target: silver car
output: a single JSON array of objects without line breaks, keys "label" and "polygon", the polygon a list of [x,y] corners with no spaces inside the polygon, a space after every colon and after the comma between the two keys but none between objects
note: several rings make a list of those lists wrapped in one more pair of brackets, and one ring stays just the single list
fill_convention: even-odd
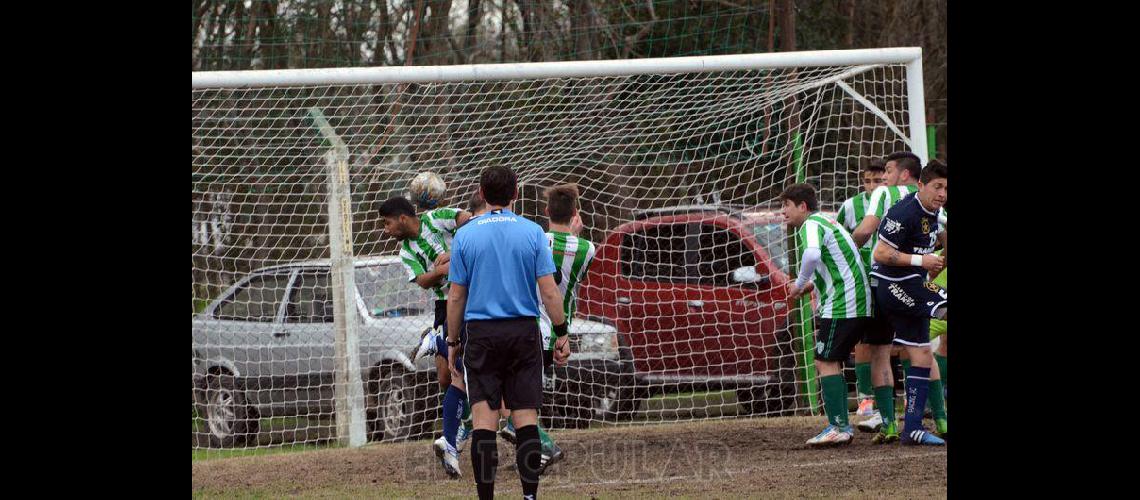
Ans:
[{"label": "silver car", "polygon": [[[256,446],[261,417],[334,415],[335,340],[329,260],[285,264],[258,269],[239,281],[193,318],[193,398],[210,447]],[[432,326],[434,311],[429,294],[409,280],[397,256],[358,258],[355,263],[356,304],[361,368],[365,391],[367,429],[371,440],[407,440],[431,434],[439,412],[439,392],[434,360],[425,356],[414,363],[410,359],[424,332]],[[576,320],[569,331],[577,348],[572,360],[585,363],[597,358],[618,359],[616,333],[612,326],[585,320]]]}]

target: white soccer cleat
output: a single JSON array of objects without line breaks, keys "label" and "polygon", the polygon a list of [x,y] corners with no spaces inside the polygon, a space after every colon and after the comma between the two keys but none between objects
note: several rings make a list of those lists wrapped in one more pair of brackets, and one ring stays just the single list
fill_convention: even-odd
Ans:
[{"label": "white soccer cleat", "polygon": [[422,333],[420,343],[418,347],[414,352],[411,360],[413,363],[422,357],[427,356],[434,356],[437,352],[437,332],[433,329],[429,328]]},{"label": "white soccer cleat", "polygon": [[878,413],[874,406],[874,402],[873,398],[863,398],[859,403],[856,415],[862,417],[870,417]]},{"label": "white soccer cleat", "polygon": [[461,424],[457,432],[456,441],[456,446],[457,452],[462,453],[473,432],[473,428],[469,428]]},{"label": "white soccer cleat", "polygon": [[820,433],[806,442],[809,446],[816,447],[823,447],[849,444],[853,441],[852,427],[840,428],[830,425]]},{"label": "white soccer cleat", "polygon": [[882,426],[883,422],[881,414],[876,412],[870,417],[860,422],[855,426],[861,431],[870,433],[879,432]]},{"label": "white soccer cleat", "polygon": [[441,437],[433,442],[433,448],[445,472],[451,479],[459,478],[461,474],[458,457],[458,451],[447,443],[445,438]]}]

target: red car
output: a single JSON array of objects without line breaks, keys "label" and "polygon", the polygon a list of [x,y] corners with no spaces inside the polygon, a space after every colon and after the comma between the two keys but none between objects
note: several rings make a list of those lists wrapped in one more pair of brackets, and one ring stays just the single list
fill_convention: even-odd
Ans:
[{"label": "red car", "polygon": [[638,388],[630,393],[642,398],[654,393],[696,390],[736,389],[742,408],[747,413],[786,413],[795,406],[795,360],[789,324],[792,305],[787,298],[787,232],[780,211],[739,210],[720,206],[686,206],[637,212],[634,220],[617,227],[600,246],[580,291],[578,311],[585,316],[604,318],[618,327],[624,368]]}]

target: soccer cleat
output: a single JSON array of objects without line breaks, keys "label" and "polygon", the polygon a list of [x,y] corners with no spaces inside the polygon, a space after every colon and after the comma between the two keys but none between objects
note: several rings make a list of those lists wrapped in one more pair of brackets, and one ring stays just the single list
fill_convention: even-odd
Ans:
[{"label": "soccer cleat", "polygon": [[461,475],[458,457],[458,451],[450,446],[442,436],[433,443],[433,448],[445,472],[451,479],[459,478]]},{"label": "soccer cleat", "polygon": [[935,434],[942,439],[946,441],[947,435],[947,419],[935,419]]},{"label": "soccer cleat", "polygon": [[818,447],[834,446],[848,444],[852,442],[853,436],[851,427],[841,428],[829,425],[820,433],[806,442],[809,446]]},{"label": "soccer cleat", "polygon": [[871,417],[859,422],[856,426],[861,432],[877,432],[881,429],[883,422],[882,416],[879,412],[875,412]]},{"label": "soccer cleat", "polygon": [[513,445],[516,444],[516,434],[514,429],[512,423],[508,420],[506,424],[499,432],[499,436],[505,440]]},{"label": "soccer cleat", "polygon": [[874,402],[873,398],[864,398],[859,402],[858,407],[856,414],[857,416],[866,417],[870,417],[874,415],[878,415],[878,413],[874,407]]},{"label": "soccer cleat", "polygon": [[464,450],[466,443],[470,438],[473,432],[473,428],[461,424],[457,432],[456,441],[456,446],[457,452],[461,453]]},{"label": "soccer cleat", "polygon": [[437,352],[437,338],[436,331],[430,328],[423,331],[418,347],[412,352],[411,360],[413,363],[422,357],[435,355]]},{"label": "soccer cleat", "polygon": [[553,451],[547,450],[543,450],[542,452],[540,465],[537,472],[540,476],[544,474],[547,468],[562,461],[565,457],[565,454],[559,446],[555,445]]},{"label": "soccer cleat", "polygon": [[898,441],[900,438],[896,423],[892,422],[888,425],[880,429],[879,433],[872,438],[872,444],[889,444]]},{"label": "soccer cleat", "polygon": [[908,433],[904,433],[901,438],[902,445],[917,445],[940,446],[944,446],[946,442],[933,434],[924,430],[915,430]]}]

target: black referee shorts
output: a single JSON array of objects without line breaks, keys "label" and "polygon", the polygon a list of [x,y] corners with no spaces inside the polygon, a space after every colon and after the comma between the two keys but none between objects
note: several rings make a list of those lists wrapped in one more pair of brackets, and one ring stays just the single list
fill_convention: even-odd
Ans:
[{"label": "black referee shorts", "polygon": [[510,410],[529,409],[539,410],[542,406],[543,358],[541,336],[536,318],[526,317],[497,320],[473,320],[466,323],[467,340],[464,346],[463,360],[468,398],[471,405],[484,400],[493,410],[500,410],[502,400]]}]

